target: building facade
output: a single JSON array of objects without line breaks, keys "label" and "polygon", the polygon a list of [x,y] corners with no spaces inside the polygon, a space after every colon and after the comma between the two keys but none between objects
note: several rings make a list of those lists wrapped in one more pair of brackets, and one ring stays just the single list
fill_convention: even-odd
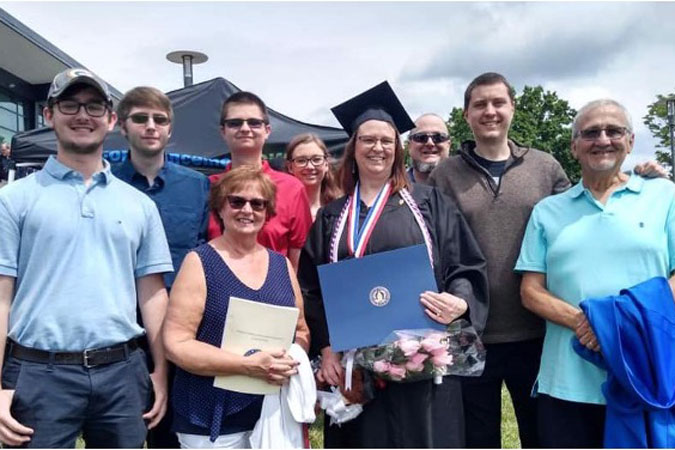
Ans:
[{"label": "building facade", "polygon": [[[68,68],[84,66],[19,21],[0,7],[0,142],[10,142],[14,134],[44,126],[42,111],[50,83],[56,74]],[[123,95],[111,86],[111,95],[118,100]]]}]

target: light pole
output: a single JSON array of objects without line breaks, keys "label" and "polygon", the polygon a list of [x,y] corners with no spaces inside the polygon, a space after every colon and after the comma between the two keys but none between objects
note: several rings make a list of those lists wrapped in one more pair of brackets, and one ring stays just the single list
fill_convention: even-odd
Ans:
[{"label": "light pole", "polygon": [[670,97],[667,101],[667,114],[669,126],[670,136],[671,162],[671,177],[675,182],[675,144],[674,140],[675,120],[675,97]]},{"label": "light pole", "polygon": [[183,68],[184,87],[191,86],[193,83],[193,75],[192,66],[198,64],[204,63],[208,60],[208,56],[206,54],[195,51],[187,50],[180,50],[171,52],[166,55],[167,60],[174,63],[182,64]]}]

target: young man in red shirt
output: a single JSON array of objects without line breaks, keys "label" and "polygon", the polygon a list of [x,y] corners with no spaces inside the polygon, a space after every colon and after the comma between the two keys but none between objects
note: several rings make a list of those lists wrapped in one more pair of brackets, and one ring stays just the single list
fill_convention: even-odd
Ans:
[{"label": "young man in red shirt", "polygon": [[[272,169],[266,161],[262,159],[263,146],[271,132],[267,110],[263,101],[253,93],[241,91],[232,95],[223,103],[221,111],[221,134],[231,153],[231,163],[225,171],[244,165],[259,167],[277,186],[276,203],[276,215],[267,222],[257,237],[260,244],[287,256],[296,270],[301,249],[312,222],[308,201],[304,187],[301,182],[292,176]],[[211,212],[207,236],[212,239],[223,233],[220,227]],[[225,172],[210,176],[211,185],[215,184]]]}]

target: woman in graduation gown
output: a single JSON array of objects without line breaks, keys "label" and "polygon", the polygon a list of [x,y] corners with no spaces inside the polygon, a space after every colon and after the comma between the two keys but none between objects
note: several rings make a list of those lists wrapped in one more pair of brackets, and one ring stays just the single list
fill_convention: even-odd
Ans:
[{"label": "woman in graduation gown", "polygon": [[[409,184],[404,165],[404,153],[399,133],[411,129],[414,125],[388,84],[383,83],[332,110],[350,136],[338,177],[346,195],[321,208],[301,254],[299,278],[305,302],[306,319],[312,335],[312,354],[321,356],[321,367],[317,374],[319,381],[338,386],[345,379],[340,354],[332,352],[316,266],[323,264],[424,243],[431,255],[438,291],[420,293],[420,308],[434,320],[446,325],[461,317],[469,320],[479,334],[483,331],[487,315],[487,284],[485,260],[461,213],[451,200],[429,186]],[[340,426],[325,423],[324,444],[326,448],[345,447],[464,447],[464,425],[460,379],[447,375],[439,385],[430,380],[401,383],[394,382],[376,383],[373,399],[364,404],[362,414]],[[360,229],[362,239],[348,238],[349,230]]]}]

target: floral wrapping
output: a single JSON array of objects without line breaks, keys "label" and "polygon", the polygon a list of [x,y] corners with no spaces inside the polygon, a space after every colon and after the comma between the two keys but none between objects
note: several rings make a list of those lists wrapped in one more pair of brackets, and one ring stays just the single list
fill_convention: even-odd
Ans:
[{"label": "floral wrapping", "polygon": [[485,349],[474,328],[465,319],[459,319],[448,325],[446,331],[430,329],[406,330],[398,330],[389,335],[381,345],[357,349],[354,358],[354,363],[370,371],[377,377],[396,382],[410,382],[433,378],[438,380],[444,375],[478,376],[483,372],[485,361]]}]

